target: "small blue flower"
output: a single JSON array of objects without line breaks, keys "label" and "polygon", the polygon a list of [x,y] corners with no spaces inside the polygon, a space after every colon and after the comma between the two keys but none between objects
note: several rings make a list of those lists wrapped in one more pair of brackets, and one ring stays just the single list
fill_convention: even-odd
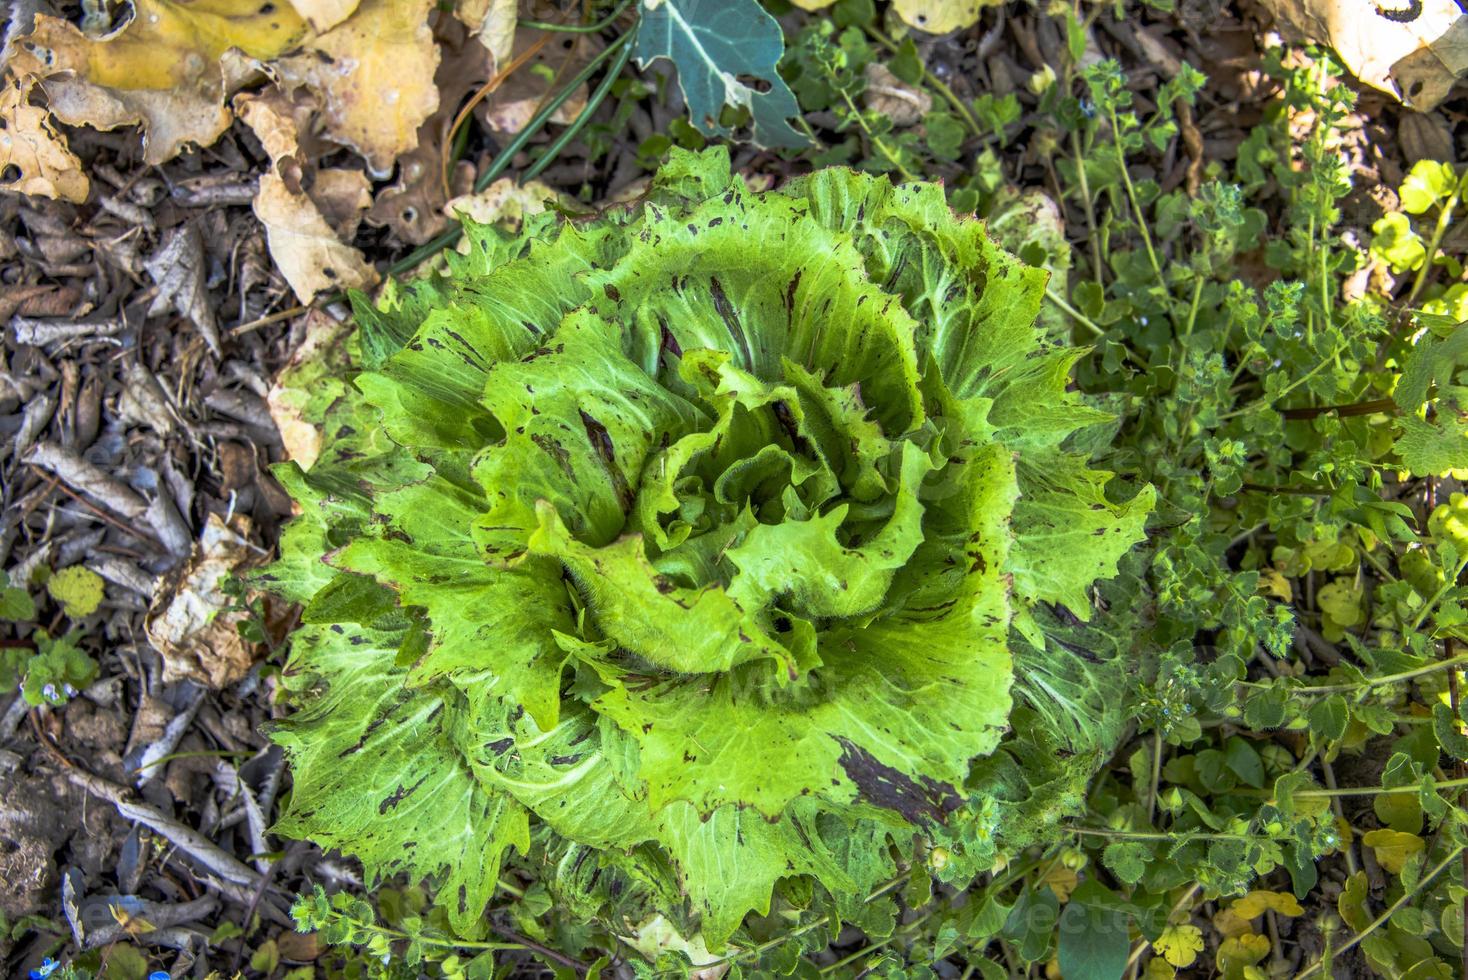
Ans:
[{"label": "small blue flower", "polygon": [[160,970],[158,971],[154,971],[149,974],[147,980],[172,980],[170,973],[167,971]]},{"label": "small blue flower", "polygon": [[55,701],[59,699],[58,691],[55,684],[49,683],[42,688],[42,693],[45,698],[50,701]]},{"label": "small blue flower", "polygon": [[1079,100],[1079,108],[1083,116],[1089,119],[1095,118],[1097,114],[1097,108],[1091,100],[1084,98]]},{"label": "small blue flower", "polygon": [[51,957],[45,957],[38,968],[32,969],[29,973],[30,980],[43,980],[48,977],[62,965]]}]

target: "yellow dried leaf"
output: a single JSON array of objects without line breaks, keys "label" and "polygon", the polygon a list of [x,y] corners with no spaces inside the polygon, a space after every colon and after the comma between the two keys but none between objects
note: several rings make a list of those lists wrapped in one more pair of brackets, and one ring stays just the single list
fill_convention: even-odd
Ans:
[{"label": "yellow dried leaf", "polygon": [[199,0],[186,4],[169,0],[136,0],[134,17],[109,34],[92,39],[66,21],[38,13],[32,32],[16,43],[9,67],[18,77],[41,79],[52,115],[69,124],[107,130],[139,123],[144,129],[145,161],[154,165],[175,156],[185,143],[212,144],[230,123],[223,99],[246,75],[245,59],[270,59],[298,43],[307,31],[306,23],[288,7],[252,0]]},{"label": "yellow dried leaf", "polygon": [[455,14],[490,52],[494,59],[494,64],[497,70],[508,64],[513,47],[518,13],[518,0],[460,0],[455,8]]},{"label": "yellow dried leaf", "polygon": [[1186,967],[1193,964],[1198,954],[1205,947],[1201,929],[1190,924],[1168,925],[1152,946],[1171,965],[1175,967]]},{"label": "yellow dried leaf", "polygon": [[809,11],[819,10],[832,5],[836,0],[791,0],[799,8]]},{"label": "yellow dried leaf", "polygon": [[982,7],[996,5],[997,0],[895,0],[894,9],[903,21],[915,28],[931,34],[942,34],[970,26],[977,22]]},{"label": "yellow dried leaf", "polygon": [[1380,829],[1368,832],[1362,836],[1362,844],[1372,848],[1379,864],[1392,874],[1400,874],[1411,856],[1425,849],[1425,841],[1417,835],[1388,829]]},{"label": "yellow dried leaf", "polygon": [[80,162],[50,125],[47,111],[28,103],[29,87],[12,81],[0,89],[0,123],[4,124],[0,137],[0,173],[16,168],[12,178],[0,183],[0,187],[14,192],[81,203],[87,200],[90,187],[88,179],[82,171]]},{"label": "yellow dried leaf", "polygon": [[235,110],[243,121],[254,131],[276,168],[262,175],[254,202],[254,211],[266,228],[267,245],[274,262],[303,304],[319,293],[339,288],[356,288],[376,282],[376,274],[360,251],[340,240],[338,232],[354,231],[363,210],[370,204],[370,188],[361,172],[329,169],[318,172],[310,192],[302,190],[299,167],[288,167],[300,152],[298,142],[302,109],[277,89],[258,95],[241,95],[235,99]]},{"label": "yellow dried leaf", "polygon": [[[480,224],[504,223],[512,230],[517,230],[525,217],[543,212],[549,203],[555,202],[559,196],[552,188],[540,181],[530,181],[522,186],[512,178],[500,178],[481,191],[454,198],[445,205],[444,212],[450,218],[464,217]],[[469,247],[467,242],[461,242],[460,250],[467,253]]]},{"label": "yellow dried leaf", "polygon": [[418,128],[438,107],[438,90],[432,81],[441,55],[426,21],[435,0],[365,0],[348,20],[310,42],[303,53],[281,59],[276,67],[282,80],[289,86],[305,85],[319,92],[324,102],[323,117],[328,136],[363,155],[374,175],[387,176],[398,155],[418,146]]},{"label": "yellow dried leaf", "polygon": [[325,32],[346,20],[359,7],[359,0],[290,0],[291,5],[299,15],[307,21],[316,32]]},{"label": "yellow dried leaf", "polygon": [[358,250],[341,242],[309,196],[303,192],[292,191],[277,174],[267,173],[262,176],[253,205],[255,213],[266,229],[268,247],[274,261],[300,301],[305,304],[320,293],[336,289],[363,288],[376,282],[377,275]]}]

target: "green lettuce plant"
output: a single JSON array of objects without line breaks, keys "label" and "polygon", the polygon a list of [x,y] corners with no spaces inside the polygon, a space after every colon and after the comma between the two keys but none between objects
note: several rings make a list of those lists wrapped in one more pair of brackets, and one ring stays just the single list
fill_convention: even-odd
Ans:
[{"label": "green lettuce plant", "polygon": [[446,274],[388,290],[375,308],[359,302],[359,371],[318,383],[313,398],[325,421],[324,451],[308,472],[288,463],[279,475],[301,507],[265,580],[304,608],[284,677],[295,711],[274,734],[291,759],[295,790],[278,829],[356,854],[373,878],[404,871],[432,878],[455,931],[476,936],[507,850],[540,854],[563,887],[603,867],[718,947],[779,888],[824,891],[845,915],[919,846],[944,877],[969,877],[1051,826],[1119,736],[1126,645],[1083,646],[1093,586],[1141,536],[1151,490],[1117,503],[1079,449],[1109,418],[1066,390],[1077,351],[1045,346],[1033,326],[1046,281],[948,209],[941,189],[830,168],[762,194],[748,191],[721,150],[674,154],[639,203],[585,220],[540,215],[513,238],[471,225],[469,254],[450,256]]}]

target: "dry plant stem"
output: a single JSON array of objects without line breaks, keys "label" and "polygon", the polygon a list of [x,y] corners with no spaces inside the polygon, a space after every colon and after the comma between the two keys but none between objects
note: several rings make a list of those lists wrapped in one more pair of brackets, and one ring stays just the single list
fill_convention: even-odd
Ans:
[{"label": "dry plant stem", "polygon": [[[215,911],[220,903],[216,895],[206,894],[190,902],[174,905],[159,905],[147,902],[148,910],[136,916],[143,919],[156,928],[161,929],[201,920]],[[127,928],[117,922],[87,933],[84,945],[89,950],[127,939],[129,935]]]},{"label": "dry plant stem", "polygon": [[521,67],[549,43],[553,36],[547,33],[509,63],[505,68],[496,72],[464,105],[456,115],[444,140],[444,151],[441,173],[442,192],[447,200],[453,197],[450,181],[451,160],[450,149],[454,143],[457,132],[476,107]]},{"label": "dry plant stem", "polygon": [[57,319],[45,319],[17,316],[10,321],[14,342],[21,345],[42,346],[74,339],[98,337],[112,337],[124,330],[126,325],[121,317],[89,322]]},{"label": "dry plant stem", "polygon": [[305,313],[311,308],[302,304],[294,307],[268,315],[240,325],[229,331],[233,335],[245,334],[272,324],[293,318],[298,315]]},{"label": "dry plant stem", "polygon": [[1427,248],[1423,264],[1414,280],[1411,290],[1401,304],[1405,308],[1410,307],[1424,286],[1434,266],[1433,260],[1436,255],[1449,226],[1452,214],[1459,201],[1459,194],[1455,191],[1442,206]]},{"label": "dry plant stem", "polygon": [[[1329,762],[1322,759],[1321,764],[1327,788],[1331,790],[1338,789],[1333,769]],[[1344,855],[1346,859],[1348,872],[1353,875],[1358,871],[1353,844],[1344,848]],[[1340,797],[1333,797],[1330,804],[1337,819],[1342,824],[1346,823],[1343,806]]]},{"label": "dry plant stem", "polygon": [[491,924],[493,931],[514,943],[532,951],[576,972],[577,976],[585,976],[589,971],[589,966],[559,952],[534,941],[509,928]]}]

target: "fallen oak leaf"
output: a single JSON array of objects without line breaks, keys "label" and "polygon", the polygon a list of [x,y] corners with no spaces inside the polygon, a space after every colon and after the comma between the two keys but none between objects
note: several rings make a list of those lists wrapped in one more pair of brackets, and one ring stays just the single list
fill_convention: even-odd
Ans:
[{"label": "fallen oak leaf", "polygon": [[288,87],[306,86],[321,93],[326,133],[334,140],[352,148],[367,160],[372,175],[385,178],[399,155],[418,146],[418,128],[439,106],[439,92],[432,82],[440,55],[426,20],[434,0],[365,0],[352,16],[332,30],[313,39],[302,53],[281,59],[276,66],[281,81]]},{"label": "fallen oak leaf", "polygon": [[0,89],[0,124],[4,125],[0,137],[0,173],[8,173],[12,167],[16,171],[11,179],[0,181],[0,187],[18,193],[82,203],[87,200],[90,190],[89,180],[82,171],[80,161],[50,125],[47,111],[28,103],[30,87],[12,79]]}]

